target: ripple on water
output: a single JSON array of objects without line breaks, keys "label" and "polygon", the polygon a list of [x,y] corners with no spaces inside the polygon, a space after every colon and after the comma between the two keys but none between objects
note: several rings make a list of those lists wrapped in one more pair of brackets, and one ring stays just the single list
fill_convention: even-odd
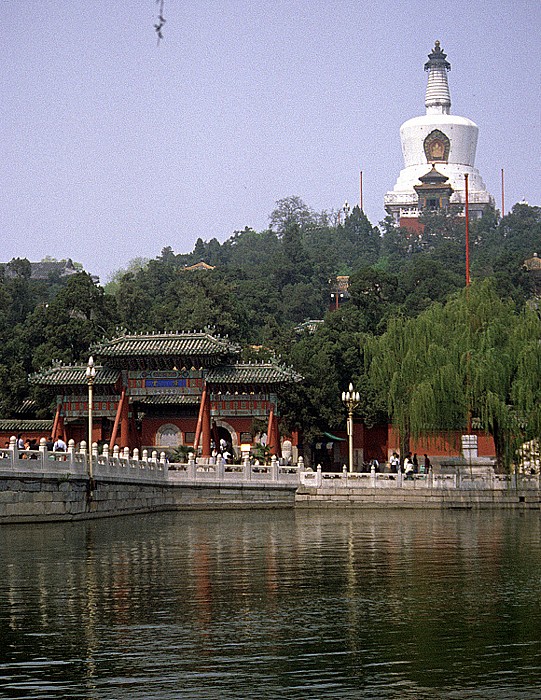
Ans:
[{"label": "ripple on water", "polygon": [[236,513],[180,513],[88,523],[0,529],[0,555],[4,574],[0,580],[0,666],[2,690],[17,698],[80,697],[86,700],[191,698],[383,698],[388,699],[479,698],[528,700],[541,697],[541,605],[538,594],[541,577],[540,526],[537,518],[504,513],[334,512],[310,513],[244,512]]}]

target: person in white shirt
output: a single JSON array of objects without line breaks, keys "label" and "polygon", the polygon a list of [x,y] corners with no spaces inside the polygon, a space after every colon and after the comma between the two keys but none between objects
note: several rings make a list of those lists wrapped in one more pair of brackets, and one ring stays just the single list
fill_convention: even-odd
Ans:
[{"label": "person in white shirt", "polygon": [[53,446],[53,451],[56,452],[65,452],[67,448],[66,444],[60,435],[58,437]]}]

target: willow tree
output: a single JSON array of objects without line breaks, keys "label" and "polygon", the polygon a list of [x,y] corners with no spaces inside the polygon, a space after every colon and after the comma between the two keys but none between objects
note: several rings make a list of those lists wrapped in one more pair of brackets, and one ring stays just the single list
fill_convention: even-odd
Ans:
[{"label": "willow tree", "polygon": [[455,295],[445,305],[435,304],[415,319],[394,318],[390,321],[385,335],[371,339],[368,350],[370,380],[385,394],[390,418],[399,431],[402,453],[408,450],[409,440],[434,431],[466,430],[471,416],[477,417],[484,428],[493,436],[499,467],[509,467],[521,441],[538,437],[541,433],[541,323],[536,313],[527,308],[518,311],[513,303],[499,298],[491,281],[485,280]]}]

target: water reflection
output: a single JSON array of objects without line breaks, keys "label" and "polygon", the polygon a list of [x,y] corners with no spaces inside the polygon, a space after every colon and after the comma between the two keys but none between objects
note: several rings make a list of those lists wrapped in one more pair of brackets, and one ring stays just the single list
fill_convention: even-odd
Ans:
[{"label": "water reflection", "polygon": [[175,513],[83,523],[30,526],[3,526],[0,530],[0,685],[8,697],[153,698],[470,698],[537,698],[541,696],[540,523],[537,513],[389,511]]}]

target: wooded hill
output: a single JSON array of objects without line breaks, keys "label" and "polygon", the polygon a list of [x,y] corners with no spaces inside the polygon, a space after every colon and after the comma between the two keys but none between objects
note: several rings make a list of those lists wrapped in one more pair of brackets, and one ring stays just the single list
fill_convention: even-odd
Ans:
[{"label": "wooded hill", "polygon": [[[267,230],[257,232],[246,227],[221,244],[216,238],[198,239],[192,252],[180,255],[166,247],[156,259],[131,263],[104,288],[95,285],[85,272],[48,283],[30,280],[23,261],[11,261],[17,276],[0,278],[0,416],[13,417],[20,403],[30,395],[26,376],[58,359],[64,362],[86,361],[90,344],[122,327],[132,331],[194,330],[208,327],[243,344],[246,359],[264,359],[273,353],[305,376],[305,382],[289,391],[282,416],[285,426],[301,428],[307,437],[343,427],[345,413],[340,401],[341,392],[352,380],[364,399],[358,413],[369,423],[395,418],[396,405],[388,400],[394,374],[374,375],[368,350],[387,333],[398,334],[396,324],[419,318],[436,304],[440,307],[465,287],[465,240],[464,219],[436,215],[424,217],[425,231],[421,237],[394,227],[388,219],[375,228],[357,207],[339,224],[334,215],[314,212],[295,196],[278,201]],[[518,203],[502,220],[494,210],[470,225],[472,290],[483,287],[484,304],[511,309],[507,324],[518,323],[535,291],[532,278],[522,264],[541,248],[541,208]],[[338,310],[329,311],[330,282],[337,275],[350,275],[350,300]],[[315,333],[300,332],[295,328],[306,319],[325,319]],[[49,415],[50,396],[34,393],[41,415]],[[202,261],[215,268],[192,271],[185,268]],[[457,416],[439,416],[437,421],[457,424]],[[415,383],[405,384],[404,392],[414,391]]]}]

